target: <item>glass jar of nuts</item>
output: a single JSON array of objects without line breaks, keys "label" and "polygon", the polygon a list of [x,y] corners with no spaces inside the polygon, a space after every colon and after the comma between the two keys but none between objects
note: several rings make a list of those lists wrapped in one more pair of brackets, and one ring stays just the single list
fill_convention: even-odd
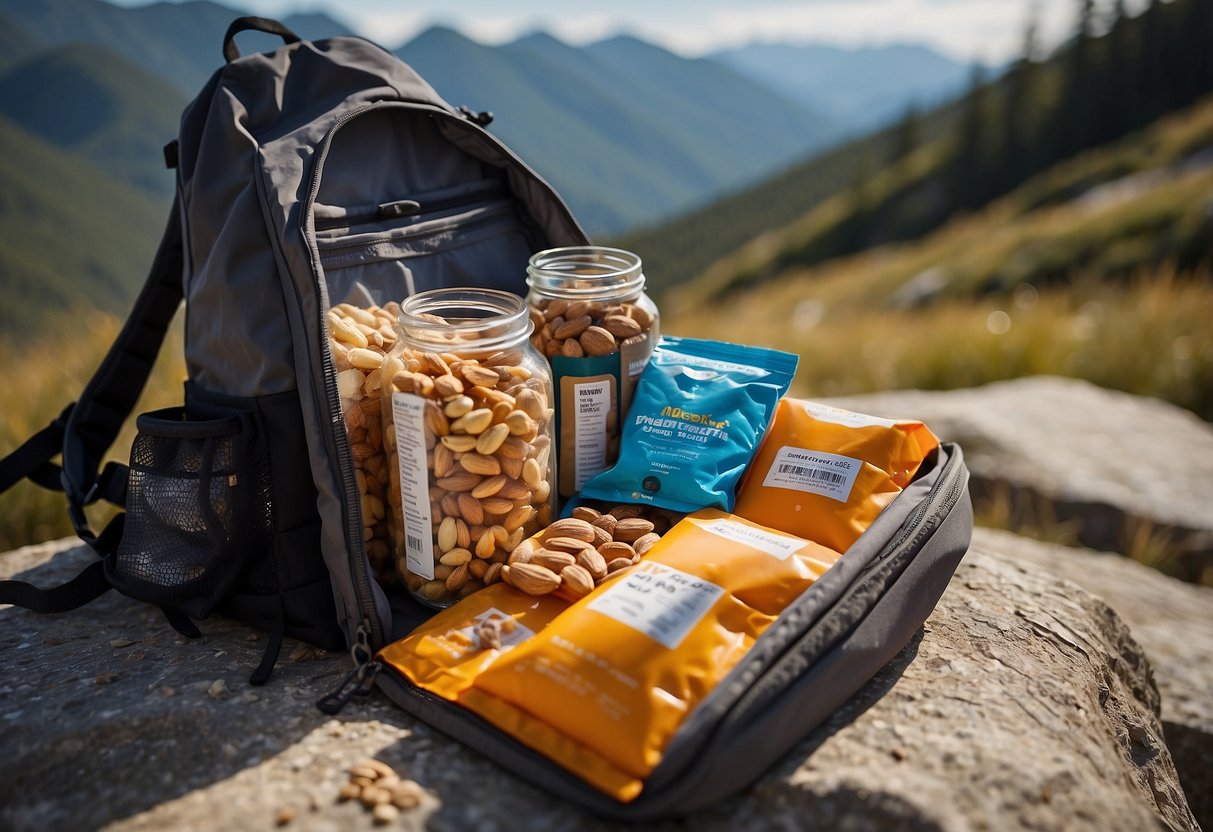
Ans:
[{"label": "glass jar of nuts", "polygon": [[397,567],[411,594],[427,606],[443,608],[496,580],[511,549],[552,520],[555,461],[551,450],[552,386],[548,365],[528,341],[532,328],[524,300],[510,293],[484,289],[439,289],[416,294],[401,303],[396,344],[383,363],[383,434],[389,469],[388,515]]},{"label": "glass jar of nuts", "polygon": [[528,267],[529,302],[535,330],[530,341],[551,362],[556,398],[556,442],[559,479],[558,492],[563,499],[575,495],[586,481],[612,465],[618,456],[621,425],[631,402],[633,389],[660,335],[658,308],[644,291],[645,281],[639,256],[621,249],[587,246],[550,249],[531,256]]}]

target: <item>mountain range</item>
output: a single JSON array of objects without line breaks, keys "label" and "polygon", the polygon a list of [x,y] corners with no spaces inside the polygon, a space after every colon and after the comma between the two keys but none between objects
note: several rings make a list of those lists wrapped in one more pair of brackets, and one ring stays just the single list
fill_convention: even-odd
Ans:
[{"label": "mountain range", "polygon": [[[433,27],[393,50],[422,74],[449,102],[496,114],[490,128],[557,188],[592,235],[614,237],[626,230],[653,225],[768,177],[840,140],[880,108],[860,107],[862,118],[855,120],[838,105],[850,81],[842,70],[831,76],[829,95],[812,93],[806,79],[825,75],[826,47],[781,49],[778,68],[764,62],[768,45],[702,58],[687,58],[624,34],[577,47],[538,31],[499,46],[482,45],[449,28]],[[41,268],[6,268],[1,278],[7,290],[21,283],[23,295],[37,286],[44,271],[59,273],[81,259],[51,248],[31,249],[31,235],[17,232],[38,217],[55,217],[67,192],[77,204],[140,203],[131,215],[157,216],[166,210],[173,181],[159,150],[175,133],[180,111],[222,61],[222,35],[240,10],[205,0],[122,8],[100,0],[0,0],[0,154],[11,160],[55,159],[45,171],[23,171],[20,184],[14,164],[0,166],[0,252],[6,263],[43,263]],[[935,66],[917,87],[901,62],[883,89],[876,82],[884,49],[861,53],[870,74],[852,73],[857,100],[897,99],[885,109],[891,114],[915,96],[935,96],[941,83]],[[125,287],[118,301],[124,304],[142,276],[125,272],[126,259],[101,256],[102,245],[86,257],[99,285]],[[307,39],[349,33],[349,27],[321,13],[285,17],[286,24]],[[160,222],[112,236],[138,248],[141,262],[149,260]],[[236,39],[242,52],[274,48],[278,38],[246,31]],[[63,178],[89,183],[90,194],[76,196]],[[0,316],[0,325],[16,324],[19,314]],[[793,58],[800,50],[806,61],[799,67]]]}]

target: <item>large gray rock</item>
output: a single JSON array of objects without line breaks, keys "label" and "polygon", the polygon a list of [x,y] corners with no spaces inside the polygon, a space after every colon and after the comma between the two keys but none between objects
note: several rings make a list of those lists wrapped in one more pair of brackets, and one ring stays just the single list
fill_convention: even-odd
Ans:
[{"label": "large gray rock", "polygon": [[[249,689],[244,679],[261,651],[246,629],[225,621],[207,622],[202,642],[184,644],[149,607],[111,594],[84,609],[60,616],[38,616],[16,609],[0,610],[0,723],[4,725],[0,772],[0,829],[107,828],[126,830],[267,828],[282,808],[297,811],[292,827],[325,830],[371,827],[371,818],[356,805],[333,802],[346,767],[365,756],[376,755],[427,788],[426,800],[397,823],[406,829],[619,829],[547,796],[398,711],[380,696],[354,702],[338,719],[325,718],[312,702],[342,676],[348,660],[294,647],[268,687]],[[859,694],[749,789],[711,809],[661,827],[669,830],[799,828],[964,830],[981,828],[1140,830],[1152,828],[1195,829],[1158,722],[1159,698],[1145,655],[1119,619],[1102,601],[985,539],[966,558],[924,631]],[[17,573],[45,585],[72,575],[89,557],[81,550],[44,547],[0,557],[0,576]]]},{"label": "large gray rock", "polygon": [[1035,541],[1003,531],[976,529],[971,552],[999,557],[1051,572],[1102,598],[1129,627],[1134,638],[1142,647],[1152,667],[1161,698],[1161,718],[1165,736],[1194,816],[1205,830],[1213,830],[1213,589],[1183,583],[1126,558]]},{"label": "large gray rock", "polygon": [[1004,513],[1010,525],[1046,526],[1045,532],[1075,535],[1084,546],[1147,557],[1165,550],[1176,554],[1167,568],[1185,579],[1213,583],[1213,427],[1187,411],[1161,401],[1107,390],[1083,381],[1053,377],[1032,377],[953,391],[897,391],[829,400],[840,406],[878,416],[920,418],[940,436],[961,443],[973,478],[971,485],[975,501]]}]

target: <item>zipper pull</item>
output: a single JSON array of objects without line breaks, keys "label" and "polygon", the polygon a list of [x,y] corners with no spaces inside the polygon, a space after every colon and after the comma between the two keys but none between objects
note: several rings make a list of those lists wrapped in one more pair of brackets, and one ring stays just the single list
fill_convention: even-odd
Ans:
[{"label": "zipper pull", "polygon": [[382,663],[374,659],[369,640],[370,625],[364,621],[357,630],[355,642],[351,647],[351,655],[356,665],[339,684],[337,688],[317,702],[317,707],[323,712],[330,715],[337,715],[354,696],[366,696],[371,693],[375,677],[382,669]]}]

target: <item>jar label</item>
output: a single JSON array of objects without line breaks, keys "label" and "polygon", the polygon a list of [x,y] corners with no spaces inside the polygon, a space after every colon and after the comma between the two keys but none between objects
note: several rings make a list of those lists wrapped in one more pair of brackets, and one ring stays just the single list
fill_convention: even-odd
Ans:
[{"label": "jar label", "polygon": [[607,468],[614,460],[612,439],[618,435],[619,366],[617,353],[606,356],[573,359],[558,357],[552,360],[557,392],[558,474],[559,493],[566,498],[576,494],[583,484]]},{"label": "jar label", "polygon": [[401,491],[401,509],[404,532],[407,567],[411,573],[427,580],[434,580],[433,536],[428,483],[428,470],[426,457],[424,416],[426,399],[414,394],[393,392],[392,404],[395,427]]}]

